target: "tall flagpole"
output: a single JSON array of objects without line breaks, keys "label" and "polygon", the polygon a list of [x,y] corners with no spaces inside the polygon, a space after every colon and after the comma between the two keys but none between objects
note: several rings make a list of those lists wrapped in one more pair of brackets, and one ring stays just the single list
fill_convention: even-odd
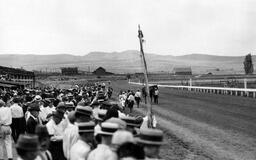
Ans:
[{"label": "tall flagpole", "polygon": [[141,56],[144,68],[143,71],[144,71],[144,75],[146,87],[147,99],[146,101],[149,102],[145,105],[147,105],[147,112],[148,122],[148,126],[149,128],[153,128],[153,124],[152,111],[152,105],[150,100],[149,99],[149,90],[148,77],[148,73],[146,61],[143,49],[143,44],[144,40],[143,38],[143,34],[140,28],[140,25],[138,25],[138,34],[140,45],[140,51],[141,55],[139,56]]}]

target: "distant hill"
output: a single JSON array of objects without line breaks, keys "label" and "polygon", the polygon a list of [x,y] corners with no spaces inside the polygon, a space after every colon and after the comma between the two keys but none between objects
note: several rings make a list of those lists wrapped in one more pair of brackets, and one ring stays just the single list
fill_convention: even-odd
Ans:
[{"label": "distant hill", "polygon": [[[5,66],[19,68],[23,68],[29,70],[46,70],[50,71],[54,70],[58,70],[62,67],[68,67],[77,66],[81,70],[92,71],[100,66],[106,68],[108,72],[119,73],[127,73],[142,72],[142,65],[139,51],[133,50],[129,50],[127,51],[106,53],[108,52],[92,52],[83,56],[76,56],[67,54],[49,55],[16,55],[0,54],[0,65]],[[217,74],[234,73],[243,73],[243,64],[244,56],[237,57],[233,56],[220,56],[200,54],[192,54],[180,56],[164,55],[150,54],[146,54],[146,58],[149,72],[172,72],[173,67],[191,66],[193,73],[204,74],[204,73],[213,72]],[[256,58],[254,55],[253,60],[255,63]]]}]

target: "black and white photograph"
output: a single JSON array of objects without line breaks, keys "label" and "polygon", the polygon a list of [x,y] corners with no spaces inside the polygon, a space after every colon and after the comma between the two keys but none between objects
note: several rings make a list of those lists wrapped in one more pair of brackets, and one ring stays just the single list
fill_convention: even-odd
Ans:
[{"label": "black and white photograph", "polygon": [[0,0],[0,160],[256,160],[256,75],[255,71],[256,57],[256,0],[250,0]]}]

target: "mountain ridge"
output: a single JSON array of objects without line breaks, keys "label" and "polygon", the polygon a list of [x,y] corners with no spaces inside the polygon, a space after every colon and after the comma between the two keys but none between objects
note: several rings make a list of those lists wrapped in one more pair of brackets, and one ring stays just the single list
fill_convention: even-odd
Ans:
[{"label": "mountain ridge", "polygon": [[[80,70],[87,70],[89,66],[91,70],[93,70],[101,66],[107,69],[108,71],[116,73],[127,73],[142,72],[142,66],[139,51],[133,50],[127,50],[120,52],[101,52],[95,51],[81,56],[77,55],[66,54],[42,55],[24,54],[26,55],[4,54],[0,54],[0,65],[18,68],[23,68],[29,70],[43,70],[47,68],[49,70],[54,69],[56,70],[62,67],[79,67]],[[145,56],[147,61],[149,72],[171,72],[174,67],[181,66],[188,66],[192,67],[193,73],[205,73],[211,70],[218,69],[223,70],[233,70],[237,73],[238,72],[243,72],[243,64],[244,56],[224,56],[195,53],[184,55],[179,56],[169,55],[160,55],[152,53],[146,53]],[[256,60],[256,56],[252,56],[254,62]]]}]

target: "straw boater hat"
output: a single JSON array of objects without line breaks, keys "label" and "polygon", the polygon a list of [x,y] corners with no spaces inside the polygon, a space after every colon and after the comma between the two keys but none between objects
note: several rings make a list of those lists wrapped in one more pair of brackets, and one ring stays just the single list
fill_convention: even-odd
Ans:
[{"label": "straw boater hat", "polygon": [[104,122],[101,124],[101,128],[99,132],[98,130],[98,134],[103,135],[112,135],[117,131],[119,126],[117,124],[108,122]]},{"label": "straw boater hat", "polygon": [[129,142],[134,143],[134,138],[132,134],[132,133],[129,132],[125,130],[118,130],[120,131],[116,131],[113,135],[112,140],[112,144],[116,145],[120,145],[126,142]]},{"label": "straw boater hat", "polygon": [[103,103],[102,101],[100,108],[103,109],[110,109],[112,105],[109,101],[104,101]]},{"label": "straw boater hat", "polygon": [[38,151],[39,149],[39,143],[38,136],[36,135],[30,135],[26,134],[28,135],[21,134],[18,139],[16,146],[17,149],[21,149],[27,151]]},{"label": "straw boater hat", "polygon": [[75,108],[75,106],[73,102],[66,102],[65,104],[66,108]]},{"label": "straw boater hat", "polygon": [[103,121],[104,117],[106,116],[107,110],[100,109],[99,111],[98,109],[98,114],[96,114],[95,119],[99,121]]},{"label": "straw boater hat", "polygon": [[141,125],[143,121],[143,118],[142,120],[138,118],[134,117],[130,117],[126,116],[127,117],[122,117],[121,119],[126,122],[127,126],[132,127],[134,127],[139,128]]},{"label": "straw boater hat", "polygon": [[127,125],[125,121],[124,121],[119,118],[113,117],[105,121],[107,122],[114,123],[118,124],[120,130],[121,129],[126,129]]},{"label": "straw boater hat", "polygon": [[64,102],[59,102],[56,108],[64,108],[65,110],[66,106]]},{"label": "straw boater hat", "polygon": [[88,106],[77,106],[75,110],[76,114],[79,114],[77,113],[82,114],[89,117],[92,115],[92,108]]},{"label": "straw boater hat", "polygon": [[83,122],[76,124],[78,125],[79,133],[84,132],[94,132],[95,123],[93,122]]},{"label": "straw boater hat", "polygon": [[140,134],[138,138],[136,138],[136,141],[141,144],[152,145],[160,145],[164,144],[163,139],[163,132],[161,130],[155,129],[144,129],[140,131]]}]

